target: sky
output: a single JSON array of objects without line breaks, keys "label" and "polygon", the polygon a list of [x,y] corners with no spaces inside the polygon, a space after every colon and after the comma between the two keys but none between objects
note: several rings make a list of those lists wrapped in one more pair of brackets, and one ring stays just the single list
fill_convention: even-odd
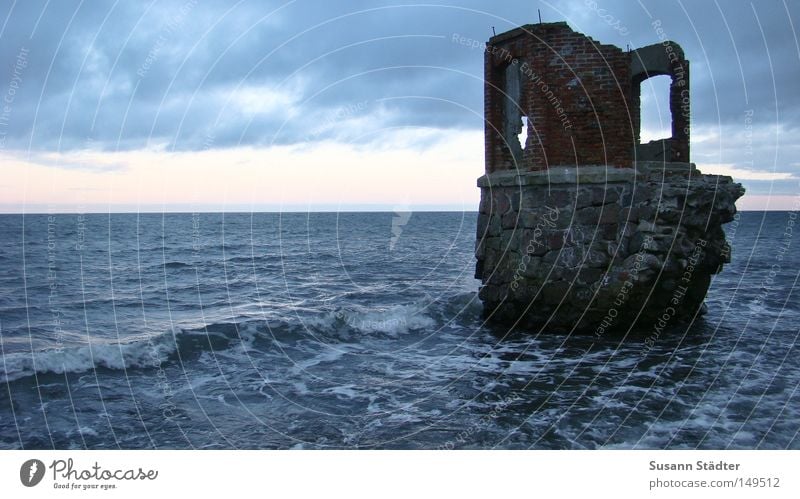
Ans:
[{"label": "sky", "polygon": [[[659,42],[656,25],[682,46],[691,64],[692,116],[691,156],[702,172],[731,175],[748,189],[737,205],[744,210],[800,208],[800,42],[800,5],[782,0],[747,1],[631,0],[515,1],[427,1],[423,4],[398,1],[220,1],[198,0],[155,1],[1,0],[0,9],[0,213],[141,211],[476,210],[480,194],[475,182],[483,172],[483,47],[493,30],[500,33],[528,23],[561,21],[601,42],[635,48]],[[668,135],[667,77],[656,77],[643,84],[643,140]]]}]

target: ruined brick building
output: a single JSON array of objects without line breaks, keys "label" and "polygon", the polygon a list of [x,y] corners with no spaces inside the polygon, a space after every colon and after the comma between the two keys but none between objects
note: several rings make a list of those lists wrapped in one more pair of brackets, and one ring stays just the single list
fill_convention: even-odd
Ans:
[{"label": "ruined brick building", "polygon": [[[478,229],[476,277],[482,280],[480,295],[488,318],[520,326],[558,330],[601,331],[689,319],[699,313],[713,273],[717,273],[730,254],[721,225],[731,220],[743,189],[728,177],[701,174],[689,160],[690,116],[689,65],[680,46],[668,40],[632,51],[601,44],[561,23],[527,25],[495,36],[488,41],[484,57],[485,87],[485,175],[477,182],[482,191]],[[640,85],[645,79],[659,75],[670,75],[671,138],[640,144]],[[665,312],[664,303],[675,303]]]},{"label": "ruined brick building", "polygon": [[[489,41],[484,59],[485,87],[486,172],[515,169],[530,171],[546,169],[551,166],[600,165],[631,167],[636,160],[664,160],[670,162],[689,162],[689,65],[680,46],[670,41],[631,51],[625,51],[613,45],[603,45],[559,22],[524,26],[496,36]],[[670,109],[673,120],[671,138],[651,144],[639,144],[640,120],[640,85],[646,78],[668,74],[672,79],[670,94]],[[528,129],[526,144],[520,144],[518,137],[524,119]]]}]

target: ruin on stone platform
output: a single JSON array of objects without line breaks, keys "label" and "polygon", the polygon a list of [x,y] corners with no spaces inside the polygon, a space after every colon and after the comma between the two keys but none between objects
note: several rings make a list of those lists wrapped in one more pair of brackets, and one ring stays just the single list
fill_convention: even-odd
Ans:
[{"label": "ruin on stone platform", "polygon": [[[609,331],[666,327],[698,317],[712,277],[731,257],[722,226],[736,214],[735,202],[745,191],[729,177],[703,174],[689,161],[690,113],[689,65],[680,46],[669,40],[630,51],[599,43],[561,23],[527,25],[490,38],[484,56],[485,90],[485,175],[477,180],[481,193],[476,246],[476,277],[482,282],[479,294],[487,319],[534,331],[588,332],[599,336]],[[640,144],[640,90],[642,81],[657,75],[670,76],[671,138]]]}]

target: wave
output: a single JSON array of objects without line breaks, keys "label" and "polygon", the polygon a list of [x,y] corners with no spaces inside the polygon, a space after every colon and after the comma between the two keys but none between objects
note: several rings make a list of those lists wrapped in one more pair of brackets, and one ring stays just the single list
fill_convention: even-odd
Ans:
[{"label": "wave", "polygon": [[281,257],[280,255],[272,254],[258,254],[254,255],[234,256],[226,259],[225,262],[233,264],[238,263],[251,264],[265,262],[280,261]]},{"label": "wave", "polygon": [[378,332],[394,336],[416,330],[421,330],[434,327],[436,323],[426,312],[426,307],[417,303],[406,305],[395,305],[382,310],[368,311],[352,311],[344,313],[342,319],[356,331],[364,333]]},{"label": "wave", "polygon": [[159,368],[164,363],[179,359],[183,361],[197,357],[206,351],[217,351],[224,350],[241,341],[249,341],[256,332],[257,328],[254,324],[221,323],[211,325],[205,328],[179,331],[174,335],[170,332],[153,335],[143,335],[120,342],[103,342],[30,352],[7,353],[0,358],[0,382],[9,382],[37,374],[53,373],[57,374],[72,373],[80,373],[99,368],[117,370]]},{"label": "wave", "polygon": [[176,345],[166,341],[166,334],[144,340],[112,344],[104,343],[31,352],[21,352],[5,354],[0,365],[0,382],[12,381],[36,374],[53,373],[59,374],[84,372],[99,367],[114,369],[157,367],[176,351]]},{"label": "wave", "polygon": [[169,261],[171,262],[166,262],[162,264],[157,265],[157,268],[172,269],[180,269],[184,268],[193,267],[193,265],[185,262],[175,261]]},{"label": "wave", "polygon": [[338,308],[318,318],[305,321],[307,326],[328,333],[332,333],[344,340],[356,340],[365,335],[396,337],[414,331],[427,330],[435,327],[437,323],[428,313],[427,307],[420,303],[384,306],[373,309],[362,308],[354,309]]},{"label": "wave", "polygon": [[85,372],[100,368],[116,370],[157,368],[168,362],[194,360],[205,352],[226,350],[235,345],[243,344],[247,347],[268,348],[275,342],[291,342],[319,334],[334,341],[359,341],[366,337],[396,338],[409,333],[423,331],[429,334],[442,324],[468,311],[468,315],[478,316],[473,293],[465,293],[438,300],[425,300],[406,304],[384,305],[374,307],[338,308],[310,318],[311,309],[304,309],[301,314],[304,320],[250,319],[213,323],[204,327],[172,331],[156,334],[134,336],[118,342],[104,340],[68,346],[58,349],[8,353],[0,358],[0,382],[13,381],[37,374],[53,373],[57,374]]}]

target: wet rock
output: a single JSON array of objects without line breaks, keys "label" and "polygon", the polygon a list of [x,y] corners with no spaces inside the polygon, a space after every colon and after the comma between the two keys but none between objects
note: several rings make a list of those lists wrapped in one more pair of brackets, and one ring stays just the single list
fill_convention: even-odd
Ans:
[{"label": "wet rock", "polygon": [[[665,174],[632,176],[620,172],[616,182],[608,182],[604,171],[580,176],[580,183],[575,183],[575,175],[565,171],[549,175],[548,184],[525,176],[539,173],[523,173],[514,181],[506,171],[499,179],[487,178],[482,191],[481,211],[489,205],[493,211],[479,215],[476,272],[483,284],[479,295],[492,319],[530,326],[548,324],[548,329],[558,331],[582,330],[603,320],[610,307],[614,307],[620,319],[614,323],[620,327],[629,327],[630,318],[639,317],[638,324],[645,325],[659,317],[665,304],[677,294],[681,295],[681,310],[694,312],[701,307],[712,275],[730,260],[730,251],[721,224],[736,213],[735,201],[743,192],[740,186],[723,177],[701,175],[687,166],[692,174],[681,174],[678,164],[673,163]],[[691,276],[689,292],[681,292],[686,274]],[[553,183],[560,175],[566,183]],[[597,176],[598,184],[591,184],[592,175]]]}]

